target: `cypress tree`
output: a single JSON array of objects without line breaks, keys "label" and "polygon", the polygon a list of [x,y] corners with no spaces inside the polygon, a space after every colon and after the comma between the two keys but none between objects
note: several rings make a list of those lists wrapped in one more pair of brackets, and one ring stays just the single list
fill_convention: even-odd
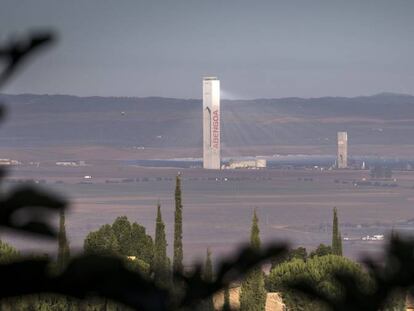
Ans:
[{"label": "cypress tree", "polygon": [[253,215],[251,231],[250,242],[252,248],[256,250],[260,249],[261,244],[260,237],[260,230],[258,225],[258,221],[259,221],[256,213],[256,209],[255,208]]},{"label": "cypress tree", "polygon": [[165,230],[165,225],[162,219],[161,208],[160,203],[158,203],[157,208],[156,224],[155,231],[154,254],[153,261],[154,281],[158,284],[165,286],[168,284],[169,280],[168,281],[169,274],[168,269],[167,244]]},{"label": "cypress tree", "polygon": [[182,209],[181,186],[181,177],[179,173],[176,177],[175,200],[175,212],[174,235],[174,246],[173,263],[173,267],[174,271],[183,272],[183,256],[182,233]]},{"label": "cypress tree", "polygon": [[59,229],[58,236],[58,247],[57,266],[59,271],[63,270],[67,264],[70,258],[70,251],[69,244],[66,233],[65,224],[65,215],[63,209],[60,213]]},{"label": "cypress tree", "polygon": [[338,218],[336,206],[333,210],[333,216],[332,235],[332,254],[342,256],[342,240],[338,223]]},{"label": "cypress tree", "polygon": [[[204,281],[209,282],[213,282],[213,269],[211,257],[211,253],[209,249],[207,249],[206,258],[205,264],[203,272],[203,277]],[[213,297],[211,297],[204,300],[201,304],[201,308],[199,308],[200,310],[205,311],[212,311],[216,310],[214,308]]]},{"label": "cypress tree", "polygon": [[[66,233],[65,222],[65,215],[63,210],[60,211],[59,220],[58,245],[57,268],[58,271],[60,272],[64,270],[68,263],[70,258],[70,251],[69,244]],[[70,310],[72,306],[73,301],[69,298],[65,297],[59,298],[52,297],[50,302],[57,306],[61,310]]]},{"label": "cypress tree", "polygon": [[211,253],[210,249],[207,249],[206,255],[206,259],[204,268],[203,275],[204,280],[208,282],[212,282],[213,280],[213,269],[211,257]]},{"label": "cypress tree", "polygon": [[[240,299],[240,311],[264,311],[265,307],[267,294],[265,288],[263,273],[261,267],[257,267],[250,272],[246,277],[242,284],[241,288]],[[258,222],[259,221],[255,210],[254,209],[251,231],[250,242],[252,248],[258,250],[261,244],[260,237],[260,232]]]},{"label": "cypress tree", "polygon": [[338,255],[342,256],[343,252],[342,243],[342,237],[340,232],[339,231],[338,240],[339,249],[339,253]]},{"label": "cypress tree", "polygon": [[338,226],[337,211],[336,207],[334,207],[333,212],[332,232],[332,250],[333,254],[337,255],[339,247],[338,243],[337,235],[338,237]]}]

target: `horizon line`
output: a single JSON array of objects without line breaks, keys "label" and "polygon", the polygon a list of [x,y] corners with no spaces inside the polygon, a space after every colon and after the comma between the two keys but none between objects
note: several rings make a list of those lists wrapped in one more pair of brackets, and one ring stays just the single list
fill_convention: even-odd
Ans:
[{"label": "horizon line", "polygon": [[[88,98],[107,98],[130,99],[142,99],[151,98],[170,99],[191,101],[192,100],[198,101],[202,101],[202,98],[188,98],[180,97],[158,96],[154,95],[144,96],[114,96],[110,95],[106,96],[100,95],[76,95],[72,94],[52,93],[32,93],[28,92],[26,93],[0,93],[0,96],[60,96],[65,97]],[[345,96],[325,95],[327,96],[311,97],[290,96],[282,97],[268,97],[246,98],[221,98],[221,100],[228,101],[243,101],[266,100],[296,99],[303,99],[307,100],[312,99],[335,98],[348,98],[348,99],[365,97],[386,96],[399,96],[414,97],[414,94],[404,93],[391,92],[383,91],[385,92],[380,92],[369,95]]]}]

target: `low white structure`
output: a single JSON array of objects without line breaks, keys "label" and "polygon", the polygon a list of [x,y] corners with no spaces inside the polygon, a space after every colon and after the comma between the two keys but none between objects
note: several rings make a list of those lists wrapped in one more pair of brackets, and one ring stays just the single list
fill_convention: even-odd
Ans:
[{"label": "low white structure", "polygon": [[267,166],[267,160],[265,159],[256,159],[256,167],[259,168],[266,168]]},{"label": "low white structure", "polygon": [[362,237],[363,242],[364,241],[380,241],[384,240],[384,235],[375,235],[371,236],[367,235],[368,236]]},{"label": "low white structure", "polygon": [[22,164],[20,163],[22,162],[16,161],[18,160],[8,159],[0,159],[0,166],[18,165]]},{"label": "low white structure", "polygon": [[81,160],[79,161],[59,161],[55,163],[58,166],[73,167],[82,166],[86,166],[86,162]]},{"label": "low white structure", "polygon": [[224,167],[226,168],[231,169],[251,169],[266,168],[267,164],[267,163],[266,159],[257,159],[253,160],[230,160],[228,166]]}]

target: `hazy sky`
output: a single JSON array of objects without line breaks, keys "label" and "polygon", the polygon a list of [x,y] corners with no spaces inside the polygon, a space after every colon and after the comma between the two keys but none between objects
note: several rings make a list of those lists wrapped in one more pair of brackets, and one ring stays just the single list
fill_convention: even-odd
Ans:
[{"label": "hazy sky", "polygon": [[22,34],[31,29],[51,27],[60,34],[59,44],[35,60],[2,92],[58,93],[80,95],[147,96],[162,96],[186,98],[201,98],[201,79],[203,75],[217,75],[221,80],[222,88],[232,97],[245,98],[299,96],[304,97],[366,95],[386,91],[414,94],[414,0],[339,0],[268,1],[252,0],[154,0],[140,1],[70,0],[66,1],[48,0],[0,0],[0,38],[3,42],[12,36]]}]

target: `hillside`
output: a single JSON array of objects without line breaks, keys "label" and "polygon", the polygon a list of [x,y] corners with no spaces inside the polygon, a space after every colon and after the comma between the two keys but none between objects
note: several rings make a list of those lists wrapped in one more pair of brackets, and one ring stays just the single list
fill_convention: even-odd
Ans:
[{"label": "hillside", "polygon": [[[58,95],[0,95],[0,101],[7,105],[7,117],[0,131],[0,147],[59,146],[88,146],[92,145],[132,147],[139,146],[158,148],[200,148],[202,131],[201,122],[201,100],[162,98],[155,97],[141,98],[83,97]],[[343,129],[349,132],[350,142],[354,145],[395,145],[412,144],[414,135],[414,96],[384,93],[378,95],[352,98],[329,97],[306,99],[294,98],[242,100],[222,100],[222,141],[224,149],[248,146],[302,145],[331,146],[335,144],[336,132]]]}]

